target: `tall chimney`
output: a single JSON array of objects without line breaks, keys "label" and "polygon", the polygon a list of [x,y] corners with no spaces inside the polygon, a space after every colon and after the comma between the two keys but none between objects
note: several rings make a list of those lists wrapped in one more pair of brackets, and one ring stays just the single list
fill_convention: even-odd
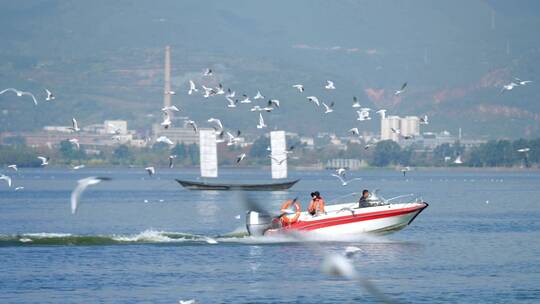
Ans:
[{"label": "tall chimney", "polygon": [[[166,46],[165,51],[165,56],[164,77],[164,107],[168,107],[171,106],[171,72],[170,51],[170,46]],[[167,112],[171,118],[172,120],[172,111],[167,111]]]}]

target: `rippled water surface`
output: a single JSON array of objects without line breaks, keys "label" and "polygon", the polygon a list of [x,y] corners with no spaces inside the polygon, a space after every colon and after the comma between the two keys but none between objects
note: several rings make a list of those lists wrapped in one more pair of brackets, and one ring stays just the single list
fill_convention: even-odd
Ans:
[{"label": "rippled water surface", "polygon": [[[352,172],[349,176],[363,179],[343,188],[327,171],[292,172],[290,177],[302,179],[288,192],[257,192],[253,194],[262,204],[277,210],[283,200],[298,196],[305,209],[310,191],[319,190],[328,202],[346,200],[351,192],[379,188],[386,198],[413,192],[431,205],[407,228],[394,234],[382,236],[359,236],[338,242],[321,242],[316,246],[280,240],[240,237],[244,227],[244,211],[236,196],[229,192],[183,190],[173,178],[196,179],[197,170],[159,170],[155,176],[150,177],[141,169],[83,169],[79,171],[42,168],[9,172],[15,185],[10,189],[0,182],[0,303],[64,303],[77,302],[132,303],[136,302],[171,303],[192,299],[200,303],[377,303],[376,299],[357,283],[322,273],[319,266],[327,252],[342,254],[348,245],[361,249],[351,260],[358,272],[395,301],[407,303],[540,303],[540,172],[412,170],[405,179],[399,172],[387,170]],[[70,214],[69,196],[77,180],[89,176],[108,176],[114,179],[91,187],[84,195],[77,215]],[[269,172],[258,170],[223,170],[222,178],[248,181],[267,180]],[[24,190],[14,191],[16,186],[24,186]]]}]

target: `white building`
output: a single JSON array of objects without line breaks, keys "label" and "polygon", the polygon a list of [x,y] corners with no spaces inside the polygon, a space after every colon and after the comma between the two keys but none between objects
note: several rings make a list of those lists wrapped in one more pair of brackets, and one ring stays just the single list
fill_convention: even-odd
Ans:
[{"label": "white building", "polygon": [[392,140],[398,142],[399,140],[399,135],[392,131],[392,129],[397,130],[401,129],[400,128],[401,123],[400,122],[401,120],[399,116],[386,116],[385,118],[381,119],[381,140]]},{"label": "white building", "polygon": [[402,137],[403,136],[413,136],[415,137],[420,135],[420,121],[419,117],[415,116],[406,116],[405,118],[401,118],[401,123],[400,128]]}]

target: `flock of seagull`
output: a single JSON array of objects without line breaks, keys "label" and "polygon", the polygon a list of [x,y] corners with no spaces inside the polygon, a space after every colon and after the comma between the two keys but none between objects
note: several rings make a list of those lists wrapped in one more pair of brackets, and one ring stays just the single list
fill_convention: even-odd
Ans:
[{"label": "flock of seagull", "polygon": [[[242,104],[252,104],[257,101],[267,99],[259,90],[252,98],[244,93],[241,98],[237,98],[237,93],[230,88],[226,90],[220,82],[216,88],[208,87],[203,84],[197,85],[193,80],[189,80],[189,86],[187,94],[191,95],[200,92],[205,99],[216,96],[224,96],[227,102],[226,107],[230,109],[235,108]],[[214,126],[218,143],[224,143],[227,135],[227,145],[233,145],[239,142],[242,132],[238,130],[234,132],[225,129],[220,119],[212,117],[206,121]],[[72,213],[76,212],[79,200],[82,194],[87,187],[110,179],[105,177],[88,177],[79,181],[71,196],[71,207]],[[263,112],[269,113],[280,108],[280,100],[269,98],[264,106],[254,105],[250,108],[250,112],[258,112],[258,118],[257,129],[263,129],[268,127],[263,116]],[[357,121],[371,121],[371,108],[362,107],[357,97],[353,96],[351,105],[357,115]],[[310,95],[305,97],[307,102],[312,104],[318,108],[322,105],[325,115],[333,112],[335,103],[322,101],[316,96]],[[162,107],[163,121],[159,124],[165,129],[172,127],[171,112],[178,112],[182,109],[175,105]],[[0,95],[10,92],[21,98],[27,96],[31,98],[34,104],[38,106],[38,100],[33,93],[12,88],[8,88],[0,91]],[[510,91],[517,87],[527,85],[533,81],[527,80],[522,80],[516,77],[515,80],[503,86],[501,92]],[[335,174],[330,174],[339,180],[342,186],[346,186],[353,181],[361,178],[345,179],[346,168],[338,168]],[[196,121],[187,118],[184,127],[190,126],[196,134],[199,131]],[[164,143],[171,146],[175,143],[164,135],[155,139],[155,143]],[[72,117],[72,126],[68,128],[75,134],[81,130],[76,119]],[[409,85],[405,81],[399,89],[395,91],[393,95],[397,96],[405,93]],[[50,102],[57,98],[49,89],[44,89],[45,93],[45,101]],[[327,80],[324,89],[329,91],[336,90],[336,84],[331,80]],[[8,187],[12,187],[12,177],[0,173],[0,179],[6,182]],[[304,84],[295,84],[291,86],[301,94],[305,94],[306,90]],[[392,132],[404,139],[412,139],[411,135],[403,135],[399,129],[390,128]],[[41,161],[41,166],[48,166],[50,158],[42,155],[36,157]],[[77,149],[81,148],[77,138],[72,138],[67,141]],[[350,134],[360,137],[358,126],[347,130]],[[154,166],[149,166],[144,169],[151,176],[157,174]],[[209,68],[203,72],[203,78],[212,77],[215,73]],[[381,120],[385,118],[387,109],[379,109],[375,113],[380,114]],[[236,157],[237,165],[247,157],[245,152]],[[169,168],[173,168],[176,155],[169,155]],[[288,158],[277,159],[271,154],[267,156],[280,164]],[[428,116],[420,117],[420,124],[429,124]],[[111,125],[113,138],[120,133],[118,129]],[[370,149],[376,142],[365,143],[364,149]],[[17,171],[17,164],[11,164],[7,168]],[[404,176],[411,168],[405,167],[401,169]],[[74,170],[83,169],[84,165],[73,166]],[[517,150],[521,153],[527,153],[529,148]],[[290,147],[285,154],[292,153],[294,147]],[[172,95],[177,95],[173,90],[164,93]],[[25,188],[20,185],[14,190],[17,191]],[[270,146],[266,150],[271,151]]]}]

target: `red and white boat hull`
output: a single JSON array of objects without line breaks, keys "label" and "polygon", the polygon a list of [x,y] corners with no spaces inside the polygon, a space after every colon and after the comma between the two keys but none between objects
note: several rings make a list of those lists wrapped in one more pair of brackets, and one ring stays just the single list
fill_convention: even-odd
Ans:
[{"label": "red and white boat hull", "polygon": [[306,212],[302,212],[297,222],[279,227],[266,226],[267,228],[261,231],[264,220],[260,223],[259,229],[254,229],[254,226],[249,224],[250,218],[248,215],[248,231],[252,234],[260,234],[261,232],[266,235],[291,231],[309,231],[324,235],[336,236],[366,233],[387,233],[397,231],[409,225],[416,217],[421,212],[429,205],[424,202],[393,204],[361,208],[354,208],[359,204],[353,203],[328,206],[325,214],[313,216]]}]

